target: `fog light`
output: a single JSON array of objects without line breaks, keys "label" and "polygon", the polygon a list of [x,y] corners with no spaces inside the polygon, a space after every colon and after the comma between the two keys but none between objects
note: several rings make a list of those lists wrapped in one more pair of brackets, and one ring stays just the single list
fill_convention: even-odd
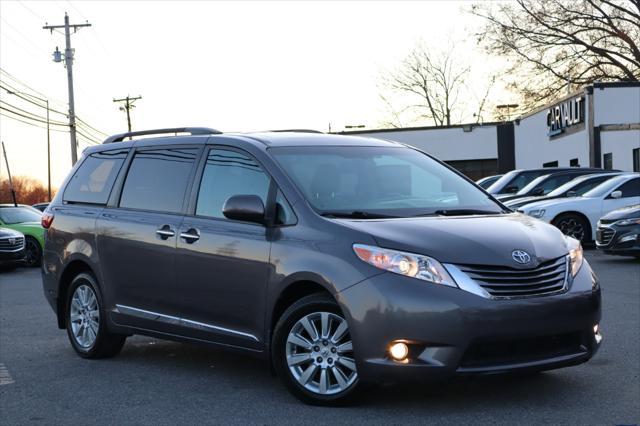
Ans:
[{"label": "fog light", "polygon": [[390,345],[389,352],[392,358],[397,361],[401,361],[405,360],[408,355],[409,350],[407,344],[403,342],[397,342]]},{"label": "fog light", "polygon": [[599,343],[601,342],[603,337],[602,336],[599,331],[599,324],[595,324],[593,328],[594,333],[594,337],[597,344],[601,344]]}]

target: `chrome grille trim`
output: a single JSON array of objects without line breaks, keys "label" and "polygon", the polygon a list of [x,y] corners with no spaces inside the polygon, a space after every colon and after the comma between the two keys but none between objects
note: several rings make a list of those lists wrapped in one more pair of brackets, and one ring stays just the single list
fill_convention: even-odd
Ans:
[{"label": "chrome grille trim", "polygon": [[613,241],[616,231],[610,228],[606,227],[598,227],[596,234],[596,244],[599,246],[607,246]]},{"label": "chrome grille trim", "polygon": [[487,292],[493,299],[534,297],[561,293],[566,291],[568,283],[569,261],[568,256],[564,256],[544,262],[534,268],[526,269],[517,269],[504,266],[482,265],[456,265],[460,270],[468,276]]},{"label": "chrome grille trim", "polygon": [[[12,252],[22,250],[24,247],[25,241],[24,237],[2,237],[0,240],[0,251],[7,251]],[[15,240],[12,244],[10,240]]]}]

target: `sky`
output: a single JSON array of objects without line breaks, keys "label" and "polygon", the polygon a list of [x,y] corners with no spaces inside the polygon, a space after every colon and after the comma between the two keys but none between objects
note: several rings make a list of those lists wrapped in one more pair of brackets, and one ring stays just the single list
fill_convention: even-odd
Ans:
[{"label": "sky", "polygon": [[[437,49],[455,49],[456,54],[471,64],[475,81],[468,82],[471,89],[485,86],[485,77],[503,65],[477,47],[474,34],[481,22],[466,12],[472,3],[456,1],[391,2],[375,1],[278,2],[96,1],[0,1],[0,81],[6,86],[50,100],[52,109],[67,111],[67,81],[65,65],[51,60],[56,46],[64,51],[64,34],[46,31],[41,26],[62,24],[67,11],[72,23],[92,23],[71,36],[76,59],[73,64],[76,114],[86,123],[106,135],[126,131],[126,117],[112,99],[142,95],[132,112],[133,129],[191,126],[211,127],[224,131],[247,131],[290,128],[342,131],[347,124],[378,128],[390,115],[381,97],[381,74],[396,67],[419,41]],[[13,175],[31,176],[46,183],[46,130],[0,115],[0,137],[5,143]],[[52,184],[57,188],[71,168],[69,133],[51,132]],[[0,103],[44,116],[44,109],[0,89]],[[497,102],[510,102],[508,93],[497,88],[492,95]],[[84,133],[96,141],[105,135],[84,127]],[[80,135],[79,152],[91,143]],[[67,118],[55,113],[51,119],[64,122]],[[3,162],[0,172],[6,178],[6,168]]]}]

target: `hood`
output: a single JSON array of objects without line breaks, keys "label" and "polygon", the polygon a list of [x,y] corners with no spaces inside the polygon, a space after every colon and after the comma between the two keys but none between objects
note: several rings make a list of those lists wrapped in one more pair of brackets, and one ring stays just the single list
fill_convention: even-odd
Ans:
[{"label": "hood", "polygon": [[0,238],[13,237],[23,237],[23,234],[17,231],[7,228],[0,228]]},{"label": "hood", "polygon": [[552,198],[544,197],[542,201],[533,202],[524,206],[523,210],[531,210],[543,208],[546,208],[550,206],[559,206],[565,203],[573,203],[571,204],[588,202],[592,198],[582,197],[570,197]]},{"label": "hood", "polygon": [[601,220],[612,221],[631,218],[640,217],[640,205],[634,205],[612,211],[601,218]]},{"label": "hood", "polygon": [[536,219],[520,214],[508,214],[506,215],[442,217],[370,220],[339,220],[345,225],[371,235],[381,247],[431,256],[444,263],[488,265],[498,265],[516,268],[531,268],[535,263],[521,266],[512,259],[513,250],[524,250],[538,263],[568,254],[563,234],[557,228]]},{"label": "hood", "polygon": [[504,204],[509,207],[519,207],[524,205],[527,204],[539,201],[542,201],[547,199],[547,197],[543,196],[526,196],[528,197],[524,197],[506,201],[507,202],[503,201]]}]

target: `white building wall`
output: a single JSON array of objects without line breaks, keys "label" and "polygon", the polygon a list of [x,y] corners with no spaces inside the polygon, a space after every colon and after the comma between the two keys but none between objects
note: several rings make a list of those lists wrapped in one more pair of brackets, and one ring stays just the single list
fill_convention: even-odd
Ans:
[{"label": "white building wall", "polygon": [[[632,153],[633,149],[640,148],[640,130],[623,130],[619,131],[605,131],[601,132],[601,152],[603,156],[607,153],[612,153],[612,164],[613,168],[625,171],[633,171],[633,162]],[[602,164],[604,167],[604,160],[602,160]]]},{"label": "white building wall", "polygon": [[360,136],[364,136],[395,141],[416,147],[444,161],[483,159],[497,159],[497,127],[493,125],[472,127],[472,131],[466,132],[460,127],[437,129],[439,128],[391,131],[364,133],[357,132]]},{"label": "white building wall", "polygon": [[[584,130],[550,139],[547,133],[547,108],[522,119],[514,125],[515,149],[515,160],[517,169],[536,168],[542,167],[544,163],[558,161],[559,166],[570,166],[570,159],[578,158],[580,166],[589,167],[589,153],[588,132],[586,124]],[[588,120],[588,108],[585,108],[585,124]]]},{"label": "white building wall", "polygon": [[599,88],[595,87],[593,90],[594,104],[594,126],[612,124],[635,124],[640,123],[640,87],[611,87]]}]

